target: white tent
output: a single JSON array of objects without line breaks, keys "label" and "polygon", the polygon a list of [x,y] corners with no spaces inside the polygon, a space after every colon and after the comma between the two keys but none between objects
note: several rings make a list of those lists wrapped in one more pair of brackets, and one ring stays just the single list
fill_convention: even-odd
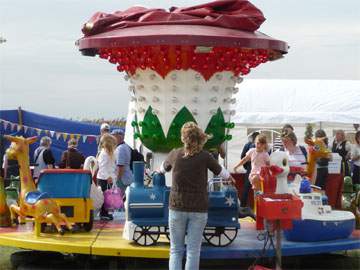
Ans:
[{"label": "white tent", "polygon": [[247,136],[250,130],[261,129],[279,130],[283,124],[288,123],[293,125],[300,144],[302,144],[305,130],[305,123],[315,123],[314,129],[320,128],[324,128],[332,142],[333,130],[341,128],[350,131],[354,131],[353,124],[360,123],[360,80],[257,80],[245,79],[242,83],[238,85],[239,91],[236,96],[237,103],[234,106],[236,113],[232,120],[236,125],[235,129],[231,131],[233,138],[228,145],[228,164],[230,169],[239,159],[243,145],[247,142]]},{"label": "white tent", "polygon": [[320,122],[335,123],[360,123],[360,81],[350,80],[245,80],[239,86],[239,91],[237,94],[236,114],[232,120],[236,123],[243,124],[304,123],[316,123]]}]

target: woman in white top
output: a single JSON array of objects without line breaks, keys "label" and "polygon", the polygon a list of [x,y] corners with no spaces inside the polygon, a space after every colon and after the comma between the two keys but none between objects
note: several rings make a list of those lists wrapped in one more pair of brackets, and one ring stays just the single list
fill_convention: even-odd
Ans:
[{"label": "woman in white top", "polygon": [[353,184],[360,184],[360,131],[357,131],[355,135],[355,139],[356,143],[353,145],[351,153],[351,159],[353,162],[353,174],[352,176]]},{"label": "woman in white top", "polygon": [[288,154],[289,158],[289,166],[292,167],[300,167],[304,169],[306,169],[307,156],[307,152],[305,147],[303,146],[298,146],[297,143],[297,138],[294,132],[287,130],[283,132],[281,136],[282,142],[284,146],[281,150],[286,152]]},{"label": "woman in white top", "polygon": [[[115,153],[114,153],[116,146],[117,142],[115,137],[109,134],[105,134],[101,137],[100,144],[101,146],[100,151],[97,157],[98,164],[97,181],[98,185],[100,185],[103,192],[115,181],[116,181],[117,169],[115,161],[116,161]],[[100,212],[100,218],[103,220],[112,220],[113,216],[107,212],[103,205]]]}]

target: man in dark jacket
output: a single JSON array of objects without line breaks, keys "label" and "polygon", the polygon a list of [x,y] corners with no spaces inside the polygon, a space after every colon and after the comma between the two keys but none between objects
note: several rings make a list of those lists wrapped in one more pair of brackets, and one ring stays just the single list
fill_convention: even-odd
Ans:
[{"label": "man in dark jacket", "polygon": [[[246,172],[244,178],[244,182],[243,189],[241,197],[240,204],[241,207],[245,207],[247,206],[248,194],[251,188],[251,185],[249,179],[249,175],[251,171],[251,162],[249,161],[242,166],[245,168]],[[252,148],[256,147],[255,146],[254,141],[255,143],[255,139],[259,134],[259,132],[254,132],[250,135],[250,139],[249,142],[244,145],[241,155],[241,159],[245,157],[247,152]]]}]

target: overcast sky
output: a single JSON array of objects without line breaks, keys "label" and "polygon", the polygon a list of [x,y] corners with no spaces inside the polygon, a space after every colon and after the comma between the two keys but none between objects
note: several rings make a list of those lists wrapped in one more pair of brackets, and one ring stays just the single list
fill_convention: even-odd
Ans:
[{"label": "overcast sky", "polygon": [[[0,0],[0,36],[6,38],[8,42],[0,44],[0,109],[15,109],[20,106],[24,109],[42,114],[68,118],[115,118],[126,116],[129,97],[127,86],[128,82],[124,81],[123,75],[116,71],[115,66],[97,57],[83,57],[75,46],[75,41],[82,36],[81,27],[96,11],[111,12],[122,10],[134,5],[167,8],[171,6],[188,6],[208,2],[199,0],[141,0],[137,1],[119,0],[36,0],[29,1],[19,0]],[[290,49],[284,59],[262,65],[253,70],[246,78],[279,79],[323,79],[360,80],[360,0],[255,0],[251,2],[262,10],[267,20],[261,27],[261,31],[273,37],[288,42]]]}]

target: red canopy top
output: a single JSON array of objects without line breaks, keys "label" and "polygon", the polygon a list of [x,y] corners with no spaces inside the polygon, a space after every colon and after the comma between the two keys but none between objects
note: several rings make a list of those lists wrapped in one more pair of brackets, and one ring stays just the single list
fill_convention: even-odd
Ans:
[{"label": "red canopy top", "polygon": [[133,7],[123,11],[118,11],[112,14],[97,12],[92,17],[84,26],[82,30],[85,36],[79,40],[79,49],[85,51],[96,51],[101,48],[111,48],[133,46],[156,45],[184,45],[238,47],[273,50],[283,54],[287,52],[288,47],[285,42],[274,39],[259,32],[255,32],[265,20],[262,12],[249,2],[245,0],[220,0],[187,8],[172,7],[169,11],[162,9],[149,9],[142,7]]}]

